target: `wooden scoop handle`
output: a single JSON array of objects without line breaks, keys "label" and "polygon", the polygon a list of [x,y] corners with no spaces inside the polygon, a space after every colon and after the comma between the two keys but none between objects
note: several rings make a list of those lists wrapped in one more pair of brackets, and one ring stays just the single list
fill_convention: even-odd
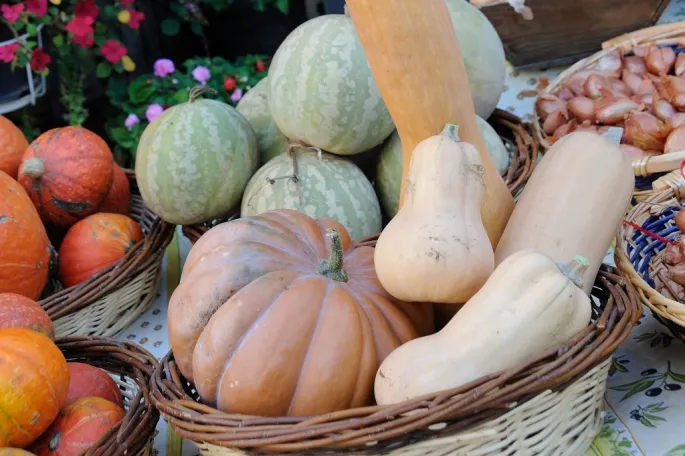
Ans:
[{"label": "wooden scoop handle", "polygon": [[685,159],[685,151],[684,151],[666,153],[661,155],[645,157],[632,162],[634,173],[637,176],[648,176],[656,173],[667,172],[680,169],[681,165]]}]

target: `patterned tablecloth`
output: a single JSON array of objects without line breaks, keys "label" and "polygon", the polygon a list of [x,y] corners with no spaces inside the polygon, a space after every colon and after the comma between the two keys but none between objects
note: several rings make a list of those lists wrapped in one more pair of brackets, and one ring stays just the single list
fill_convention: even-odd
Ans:
[{"label": "patterned tablecloth", "polygon": [[[685,346],[669,334],[647,311],[629,338],[619,349],[614,358],[606,393],[607,413],[603,428],[586,455],[591,456],[622,456],[637,455],[660,456],[685,456],[685,353]],[[120,338],[138,342],[160,359],[169,349],[166,327],[166,303],[180,276],[180,269],[191,245],[180,232],[169,247],[165,260],[166,275],[159,298],[149,310],[121,334]],[[517,72],[509,68],[507,78],[507,92],[502,96],[499,107],[527,119],[532,115],[536,90],[543,75],[552,80],[563,68],[538,71]],[[167,445],[176,440],[168,437],[166,424],[162,419],[158,426],[158,433],[155,443],[155,453],[164,455],[180,456],[180,452]],[[659,23],[685,20],[685,0],[672,0]],[[199,454],[197,449],[191,442],[183,442],[182,455],[189,456]],[[605,262],[613,264],[612,255],[608,254]]]}]

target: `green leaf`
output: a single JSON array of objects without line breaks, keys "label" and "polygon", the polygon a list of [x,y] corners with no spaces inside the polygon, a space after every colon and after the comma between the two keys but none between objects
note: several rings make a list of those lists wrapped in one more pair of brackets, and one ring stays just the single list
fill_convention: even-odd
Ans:
[{"label": "green leaf", "polygon": [[195,22],[191,24],[191,29],[193,33],[199,36],[204,36],[204,30],[202,24]]},{"label": "green leaf", "polygon": [[162,31],[165,35],[169,36],[173,36],[177,35],[180,31],[180,25],[181,25],[179,20],[175,18],[167,18],[162,21]]},{"label": "green leaf", "polygon": [[649,413],[644,413],[643,416],[652,421],[665,421],[667,420],[663,418]]},{"label": "green leaf", "polygon": [[171,103],[170,104],[174,105],[184,103],[188,101],[189,97],[189,93],[187,89],[181,89],[174,92],[170,99]]},{"label": "green leaf", "polygon": [[186,7],[179,2],[169,2],[169,7],[173,13],[174,12],[177,15],[182,18],[186,18],[188,15],[188,11]]},{"label": "green leaf", "polygon": [[36,36],[37,34],[37,27],[34,23],[30,22],[27,25],[27,33],[32,36]]},{"label": "green leaf", "polygon": [[626,391],[626,394],[619,401],[623,401],[629,398],[634,395],[644,391],[650,388],[654,384],[655,380],[650,380],[645,378],[628,384],[610,388],[617,391]]},{"label": "green leaf", "polygon": [[56,47],[60,47],[64,45],[64,37],[62,34],[58,34],[53,37],[53,43]]},{"label": "green leaf", "polygon": [[680,383],[685,383],[685,375],[675,372],[670,369],[670,361],[668,364],[668,368],[667,375],[671,377],[674,380]]},{"label": "green leaf", "polygon": [[112,66],[107,62],[99,62],[96,68],[96,73],[97,77],[102,78],[106,78],[110,76],[112,72]]},{"label": "green leaf", "polygon": [[641,417],[639,421],[644,425],[648,427],[655,428],[656,426],[649,421],[649,420],[644,417]]},{"label": "green leaf", "polygon": [[661,403],[657,403],[651,404],[645,407],[644,408],[645,411],[656,412],[660,412],[665,410],[669,407],[667,406],[663,406],[664,402],[659,402]]},{"label": "green leaf", "polygon": [[258,11],[264,11],[266,7],[266,1],[264,0],[253,0],[254,9]]},{"label": "green leaf", "polygon": [[55,6],[51,6],[48,10],[51,16],[57,16],[61,13],[60,12],[59,8]]},{"label": "green leaf", "polygon": [[630,441],[626,440],[622,440],[622,441],[618,443],[618,445],[619,447],[630,448],[632,447],[632,443]]},{"label": "green leaf", "polygon": [[668,451],[664,456],[685,456],[685,444],[680,444]]},{"label": "green leaf", "polygon": [[135,103],[144,103],[148,101],[155,93],[155,89],[150,85],[146,79],[138,79],[131,84],[128,91],[130,100]]},{"label": "green leaf", "polygon": [[276,0],[275,5],[276,8],[284,14],[288,14],[289,12],[289,0]]},{"label": "green leaf", "polygon": [[105,34],[107,31],[107,27],[105,23],[101,22],[97,22],[94,27],[95,33],[101,35],[101,34]]},{"label": "green leaf", "polygon": [[98,47],[103,45],[107,40],[107,36],[97,35],[94,40]]}]

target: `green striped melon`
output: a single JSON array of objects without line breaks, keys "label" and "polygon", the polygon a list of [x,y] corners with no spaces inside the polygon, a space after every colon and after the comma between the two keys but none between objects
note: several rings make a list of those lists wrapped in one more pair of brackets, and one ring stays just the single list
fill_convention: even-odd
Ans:
[{"label": "green striped melon", "polygon": [[291,209],[300,211],[313,218],[327,217],[335,220],[345,226],[353,239],[360,239],[381,231],[381,214],[379,202],[372,186],[361,170],[348,159],[324,152],[318,153],[309,149],[297,148],[295,152],[297,179],[293,179],[294,161],[290,154],[283,154],[274,158],[257,171],[250,181],[244,193],[241,210],[241,216],[251,216],[277,209]]},{"label": "green striped melon", "polygon": [[[398,211],[402,172],[402,145],[399,135],[396,131],[382,146],[377,166],[375,183],[381,205],[386,215],[393,217]],[[487,148],[498,170],[501,174],[507,171],[510,163],[510,155],[501,139],[492,126],[477,116],[477,122],[484,139]]]},{"label": "green striped melon", "polygon": [[287,139],[279,129],[270,113],[267,99],[268,87],[267,77],[263,79],[247,92],[238,104],[237,109],[249,122],[253,129],[256,135],[259,147],[260,163],[264,164],[274,157],[286,151],[288,143]]},{"label": "green striped melon", "polygon": [[145,203],[165,221],[175,224],[192,224],[207,221],[224,215],[239,204],[243,191],[258,165],[258,151],[257,140],[249,123],[236,109],[224,103],[213,100],[200,99],[177,105],[167,110],[146,127],[138,146],[135,168],[139,188]]},{"label": "green striped melon", "polygon": [[272,116],[280,129],[288,138],[340,155],[351,155],[366,151],[381,143],[394,129],[392,120],[377,87],[351,18],[344,15],[326,15],[309,20],[293,31],[279,47],[271,63],[268,79],[269,91],[268,99]]}]

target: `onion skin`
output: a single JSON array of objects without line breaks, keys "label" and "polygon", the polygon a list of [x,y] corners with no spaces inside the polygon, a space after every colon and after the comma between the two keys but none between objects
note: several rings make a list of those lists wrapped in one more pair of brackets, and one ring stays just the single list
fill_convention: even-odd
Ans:
[{"label": "onion skin", "polygon": [[579,122],[588,121],[593,122],[595,118],[595,102],[591,99],[583,96],[579,96],[571,99],[568,103],[568,111],[573,117],[577,118]]},{"label": "onion skin", "polygon": [[625,144],[620,144],[620,148],[623,153],[627,157],[632,161],[640,159],[646,156],[650,156],[661,155],[660,151],[644,151],[637,147],[631,145]]},{"label": "onion skin", "polygon": [[674,69],[676,76],[680,76],[685,73],[685,53],[681,53],[677,55],[675,65],[675,69]]},{"label": "onion skin", "polygon": [[677,128],[682,125],[685,125],[685,113],[675,113],[673,117],[670,119],[670,123],[672,127],[673,128]]},{"label": "onion skin", "polygon": [[623,61],[624,67],[624,72],[627,71],[635,75],[642,75],[647,72],[647,68],[644,59],[641,57],[637,55],[633,56],[624,57]]},{"label": "onion skin", "polygon": [[660,49],[653,46],[650,50],[649,54],[645,57],[645,62],[648,70],[655,75],[663,76],[669,73],[672,69],[675,63],[676,57],[674,50],[668,46]]},{"label": "onion skin", "polygon": [[536,104],[536,110],[541,119],[545,121],[550,114],[558,110],[566,110],[566,102],[562,100],[555,95],[543,93],[539,95]]},{"label": "onion skin", "polygon": [[563,124],[568,121],[568,114],[565,108],[554,111],[554,112],[548,115],[543,124],[543,131],[549,135],[553,134],[555,130]]},{"label": "onion skin", "polygon": [[643,150],[655,150],[662,151],[667,137],[670,132],[670,126],[663,122],[653,115],[645,112],[634,111],[628,114],[625,119],[625,127],[623,139],[627,143],[635,146]]},{"label": "onion skin", "polygon": [[626,115],[634,111],[638,110],[640,106],[633,100],[625,98],[614,99],[604,100],[595,104],[595,118],[597,122],[607,125],[614,125],[622,121]]},{"label": "onion skin", "polygon": [[673,129],[668,136],[664,146],[664,153],[671,153],[676,152],[685,151],[685,126],[680,126],[680,127]]}]

